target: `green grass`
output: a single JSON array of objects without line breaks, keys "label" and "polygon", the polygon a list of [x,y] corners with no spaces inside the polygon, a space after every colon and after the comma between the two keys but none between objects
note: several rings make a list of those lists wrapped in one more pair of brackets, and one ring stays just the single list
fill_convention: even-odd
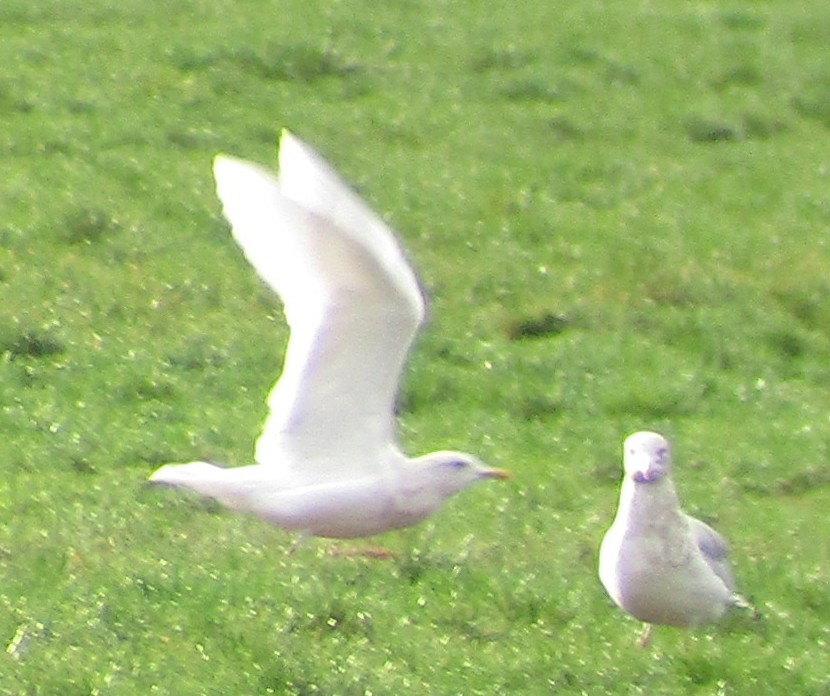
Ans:
[{"label": "green grass", "polygon": [[[0,304],[0,648],[0,694],[730,694],[828,694],[830,475],[830,61],[826,52],[830,18],[825,1],[534,3],[425,2],[361,3],[295,2],[4,0],[0,5]],[[515,470],[512,483],[476,487],[419,528],[373,540],[401,553],[398,561],[333,558],[327,542],[312,542],[290,556],[288,535],[192,499],[142,486],[158,463],[207,457],[237,465],[248,462],[287,335],[280,308],[235,249],[213,193],[209,163],[219,150],[273,165],[277,133],[288,126],[323,152],[399,232],[432,297],[432,322],[415,347],[402,396],[402,442],[410,454],[453,446]],[[731,540],[740,586],[766,616],[761,626],[737,619],[695,634],[660,629],[651,653],[635,647],[638,626],[611,606],[596,577],[596,549],[616,507],[622,438],[643,428],[659,429],[675,442],[678,486],[687,509],[711,522]]]}]

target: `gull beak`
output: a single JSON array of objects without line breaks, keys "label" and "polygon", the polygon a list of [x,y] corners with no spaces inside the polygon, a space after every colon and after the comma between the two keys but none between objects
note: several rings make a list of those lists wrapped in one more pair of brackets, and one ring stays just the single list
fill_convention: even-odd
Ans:
[{"label": "gull beak", "polygon": [[643,484],[652,483],[660,478],[660,472],[650,468],[643,471],[639,471],[635,472],[632,478],[636,483]]},{"label": "gull beak", "polygon": [[497,469],[495,468],[487,470],[484,474],[484,478],[491,478],[501,480],[505,480],[511,478],[512,474],[510,471],[503,469]]}]

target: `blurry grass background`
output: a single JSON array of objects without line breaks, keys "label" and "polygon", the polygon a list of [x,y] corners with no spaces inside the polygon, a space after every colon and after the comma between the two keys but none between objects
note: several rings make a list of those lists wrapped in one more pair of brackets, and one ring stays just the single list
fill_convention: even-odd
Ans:
[{"label": "blurry grass background", "polygon": [[[824,0],[477,3],[406,0],[396,3],[230,0],[3,0],[0,4],[0,405],[0,694],[163,694],[828,693],[830,447],[830,13]],[[287,335],[279,304],[255,277],[230,238],[213,191],[210,160],[221,151],[273,165],[280,128],[288,127],[317,147],[398,231],[432,297],[432,322],[414,350],[401,400],[402,443],[408,452],[458,447],[516,472],[512,483],[476,487],[419,528],[374,539],[401,554],[392,562],[330,557],[330,542],[311,542],[291,556],[287,534],[175,493],[143,488],[145,478],[159,463],[207,457],[233,465],[248,464]],[[647,427],[674,439],[679,490],[688,511],[712,523],[731,540],[739,584],[765,615],[762,626],[730,621],[700,633],[660,630],[650,653],[635,647],[638,626],[611,606],[596,578],[596,548],[616,509],[622,438]]]}]

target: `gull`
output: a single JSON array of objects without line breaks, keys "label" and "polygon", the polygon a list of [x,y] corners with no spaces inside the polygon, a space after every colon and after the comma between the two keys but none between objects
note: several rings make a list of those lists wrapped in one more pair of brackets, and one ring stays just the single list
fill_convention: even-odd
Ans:
[{"label": "gull", "polygon": [[255,448],[255,464],[226,469],[204,461],[162,466],[151,475],[150,481],[192,490],[235,511],[251,514],[277,527],[306,536],[355,539],[417,524],[437,511],[445,500],[479,480],[508,478],[508,472],[487,466],[470,454],[444,450],[409,459],[396,445],[395,401],[399,380],[409,348],[427,313],[422,289],[392,231],[312,148],[285,130],[279,144],[279,175],[252,163],[219,154],[213,163],[217,192],[235,239],[257,273],[281,298],[290,331],[282,373],[268,397],[269,414]]},{"label": "gull", "polygon": [[717,620],[732,606],[751,608],[745,600],[735,593],[735,585],[728,557],[728,546],[722,536],[703,522],[682,512],[671,476],[672,458],[670,445],[664,437],[654,432],[636,432],[624,441],[624,475],[617,514],[600,547],[598,576],[611,598],[623,611],[648,624],[639,642],[644,647],[649,646],[653,624],[683,627],[699,627]]}]

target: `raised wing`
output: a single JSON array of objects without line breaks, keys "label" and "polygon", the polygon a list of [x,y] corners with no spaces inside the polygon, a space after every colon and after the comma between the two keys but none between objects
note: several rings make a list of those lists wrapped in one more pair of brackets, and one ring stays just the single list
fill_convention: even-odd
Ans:
[{"label": "raised wing", "polygon": [[385,270],[389,278],[399,289],[400,294],[423,313],[425,309],[423,296],[420,286],[402,249],[392,232],[379,216],[348,186],[320,155],[305,143],[285,129],[280,140],[279,161],[279,182],[283,194],[305,209],[311,211],[330,221],[344,233],[365,248]]},{"label": "raised wing", "polygon": [[728,590],[734,591],[735,587],[729,556],[729,548],[727,543],[721,535],[709,526],[694,517],[686,515],[692,532],[698,547],[712,571],[721,579]]},{"label": "raised wing", "polygon": [[269,396],[270,415],[257,444],[256,459],[261,464],[278,467],[295,485],[375,474],[394,440],[394,401],[403,364],[412,340],[424,315],[424,302],[414,276],[391,232],[308,147],[290,136],[293,165],[278,178],[265,169],[240,160],[218,156],[214,166],[218,194],[236,240],[254,269],[280,295],[291,330],[282,375]]}]

